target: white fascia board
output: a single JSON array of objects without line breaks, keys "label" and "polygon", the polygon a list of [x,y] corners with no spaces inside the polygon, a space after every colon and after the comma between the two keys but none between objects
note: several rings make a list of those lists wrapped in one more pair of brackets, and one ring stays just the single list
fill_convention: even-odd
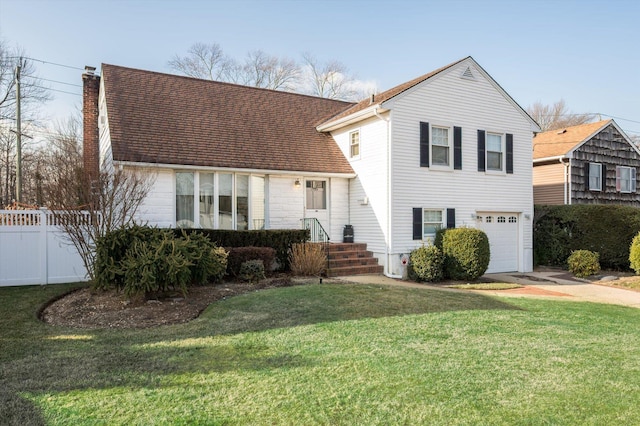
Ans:
[{"label": "white fascia board", "polygon": [[363,119],[375,116],[376,109],[378,113],[385,112],[384,110],[380,111],[380,103],[376,103],[365,109],[337,120],[332,121],[324,123],[316,127],[316,130],[320,132],[329,132],[340,128],[353,123],[363,120]]},{"label": "white fascia board", "polygon": [[292,176],[330,177],[341,178],[354,178],[358,175],[354,173],[330,173],[322,172],[300,171],[267,170],[263,169],[235,168],[227,168],[204,166],[185,165],[158,163],[134,162],[122,161],[113,161],[114,165],[117,165],[140,168],[159,169],[192,170],[190,171],[213,171],[233,173],[254,174]]}]

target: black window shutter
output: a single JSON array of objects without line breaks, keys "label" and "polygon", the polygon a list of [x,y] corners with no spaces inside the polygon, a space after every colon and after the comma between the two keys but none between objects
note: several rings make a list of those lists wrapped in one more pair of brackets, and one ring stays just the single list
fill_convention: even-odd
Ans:
[{"label": "black window shutter", "polygon": [[454,147],[454,170],[462,170],[462,131],[461,127],[453,127]]},{"label": "black window shutter", "polygon": [[601,164],[601,179],[602,177],[601,191],[604,192],[606,191],[606,168],[605,164]]},{"label": "black window shutter", "polygon": [[455,208],[447,208],[447,228],[455,228]]},{"label": "black window shutter", "polygon": [[589,162],[585,162],[584,167],[584,173],[585,179],[584,183],[585,185],[585,190],[590,190],[590,164]]},{"label": "black window shutter", "polygon": [[507,132],[506,137],[506,173],[509,174],[513,174],[513,134],[508,134]]},{"label": "black window shutter", "polygon": [[425,122],[420,122],[420,167],[429,167],[429,123]]},{"label": "black window shutter", "polygon": [[421,240],[422,238],[422,208],[413,208],[413,240]]},{"label": "black window shutter", "polygon": [[485,170],[485,130],[477,130],[477,134],[478,168],[478,172],[484,172]]}]

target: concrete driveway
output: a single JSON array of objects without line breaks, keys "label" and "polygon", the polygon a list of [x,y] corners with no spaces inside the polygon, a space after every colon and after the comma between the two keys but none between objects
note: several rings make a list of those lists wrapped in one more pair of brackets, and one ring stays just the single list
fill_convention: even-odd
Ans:
[{"label": "concrete driveway", "polygon": [[[485,277],[497,281],[518,283],[528,288],[537,289],[547,292],[559,294],[538,295],[542,297],[567,298],[578,301],[614,304],[640,308],[640,292],[632,290],[622,289],[575,278],[565,271],[557,270],[555,271],[537,271],[526,273],[516,273],[486,274]],[[509,291],[494,292],[498,294],[509,295]]]},{"label": "concrete driveway", "polygon": [[[640,308],[640,292],[612,287],[600,284],[595,284],[589,281],[576,279],[565,271],[559,270],[539,271],[525,273],[512,273],[486,274],[484,277],[496,282],[511,282],[521,284],[523,288],[504,290],[459,290],[463,291],[474,291],[483,294],[490,294],[509,297],[524,297],[547,298],[559,300],[582,301],[622,305],[631,307]],[[335,279],[351,282],[392,285],[406,287],[424,288],[426,284],[421,284],[410,281],[389,278],[383,275],[361,275],[357,276],[340,277]]]}]

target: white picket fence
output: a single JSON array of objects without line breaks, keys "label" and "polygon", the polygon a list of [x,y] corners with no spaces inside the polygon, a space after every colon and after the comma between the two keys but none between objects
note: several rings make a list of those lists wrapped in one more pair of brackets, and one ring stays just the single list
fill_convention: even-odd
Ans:
[{"label": "white picket fence", "polygon": [[0,210],[0,286],[11,286],[41,284],[52,284],[82,281],[87,280],[87,273],[81,258],[74,246],[65,239],[65,235],[55,223],[55,217],[51,212],[44,210]]}]

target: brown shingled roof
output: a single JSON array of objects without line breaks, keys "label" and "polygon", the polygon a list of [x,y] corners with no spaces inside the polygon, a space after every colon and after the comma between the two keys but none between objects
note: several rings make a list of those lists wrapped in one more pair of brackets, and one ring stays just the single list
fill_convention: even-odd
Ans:
[{"label": "brown shingled roof", "polygon": [[374,95],[374,103],[368,98],[356,104],[350,108],[329,119],[328,121],[335,121],[370,107],[373,105],[378,105],[394,97],[420,83],[453,66],[471,57],[467,57],[462,59],[421,76],[380,93]]},{"label": "brown shingled roof", "polygon": [[330,135],[316,131],[315,125],[328,117],[336,114],[354,104],[344,102],[296,94],[165,74],[103,64],[101,76],[104,83],[113,156],[114,161],[251,169],[353,174],[352,168]]},{"label": "brown shingled roof", "polygon": [[585,124],[543,132],[536,135],[533,140],[533,159],[562,156],[566,154],[574,148],[584,142],[591,136],[609,124],[613,120],[604,120]]}]

